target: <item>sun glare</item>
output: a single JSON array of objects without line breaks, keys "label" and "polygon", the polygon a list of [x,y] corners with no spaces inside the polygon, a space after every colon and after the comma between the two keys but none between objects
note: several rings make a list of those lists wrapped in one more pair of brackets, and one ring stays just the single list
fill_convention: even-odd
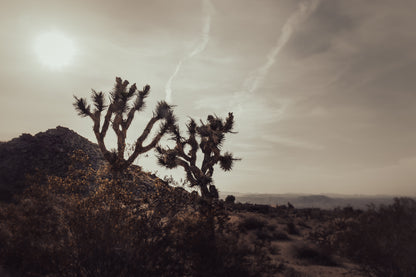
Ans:
[{"label": "sun glare", "polygon": [[42,64],[43,64],[51,69],[59,69],[66,66],[70,65],[75,55],[76,50],[73,41],[63,33],[55,31],[51,31],[40,34],[36,39],[35,44],[35,48],[36,54]]}]

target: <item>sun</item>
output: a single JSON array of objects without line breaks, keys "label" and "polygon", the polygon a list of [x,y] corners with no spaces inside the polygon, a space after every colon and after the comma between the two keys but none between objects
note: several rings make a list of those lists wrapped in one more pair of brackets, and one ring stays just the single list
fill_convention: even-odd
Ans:
[{"label": "sun", "polygon": [[62,33],[58,31],[51,31],[40,34],[36,39],[35,42],[35,51],[37,56],[41,63],[51,69],[60,69],[67,66],[71,64],[76,53],[76,49],[73,41],[69,37]]}]

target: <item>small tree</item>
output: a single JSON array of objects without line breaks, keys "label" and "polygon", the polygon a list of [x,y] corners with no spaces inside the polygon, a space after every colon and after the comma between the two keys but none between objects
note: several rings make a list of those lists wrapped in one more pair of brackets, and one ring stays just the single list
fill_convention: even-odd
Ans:
[{"label": "small tree", "polygon": [[[227,171],[231,171],[234,161],[239,159],[234,158],[232,154],[228,152],[221,154],[221,147],[224,141],[226,133],[233,133],[234,118],[232,113],[229,113],[225,121],[215,116],[209,115],[206,123],[201,122],[199,127],[192,118],[187,125],[188,138],[182,137],[178,127],[172,128],[173,138],[176,144],[173,149],[156,146],[157,155],[159,164],[167,168],[173,168],[180,166],[184,168],[186,175],[191,187],[199,187],[202,197],[210,199],[214,198],[218,198],[218,192],[216,188],[212,183],[212,176],[214,172],[214,167],[218,162],[222,170]],[[197,165],[197,153],[200,148],[203,154],[203,159],[199,168]],[[184,151],[187,146],[191,147],[188,152]],[[198,144],[197,137],[200,139]]]},{"label": "small tree", "polygon": [[[112,172],[117,174],[122,172],[130,166],[139,155],[148,151],[155,147],[162,137],[175,123],[175,118],[173,114],[172,107],[164,101],[160,101],[157,105],[152,117],[147,124],[143,132],[138,138],[133,146],[134,150],[129,157],[125,158],[126,146],[126,139],[127,131],[133,120],[136,112],[141,111],[145,106],[145,99],[148,95],[151,87],[147,85],[141,90],[137,90],[136,84],[131,85],[128,89],[129,82],[116,76],[116,82],[113,90],[110,94],[110,104],[106,106],[103,93],[92,90],[92,98],[94,105],[94,110],[92,111],[85,98],[78,98],[74,95],[75,101],[73,104],[79,115],[83,117],[89,117],[94,121],[93,130],[100,149],[104,157],[109,163]],[[117,149],[113,151],[107,150],[104,140],[108,130],[110,123],[117,137]],[[144,143],[154,126],[159,120],[164,120],[159,130],[150,142],[146,146]],[[105,115],[102,123],[102,116],[103,112]]]}]

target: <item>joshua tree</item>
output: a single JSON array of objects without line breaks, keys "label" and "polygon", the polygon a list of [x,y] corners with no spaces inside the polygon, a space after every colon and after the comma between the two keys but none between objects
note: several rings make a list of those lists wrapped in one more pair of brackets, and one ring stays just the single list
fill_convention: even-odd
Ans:
[{"label": "joshua tree", "polygon": [[[218,192],[216,188],[212,183],[212,176],[214,172],[214,165],[219,164],[221,169],[225,171],[231,170],[234,161],[239,159],[234,158],[232,154],[228,152],[221,154],[221,147],[224,141],[226,133],[233,133],[232,130],[234,123],[233,113],[229,113],[225,121],[215,116],[209,115],[206,123],[201,122],[200,126],[191,118],[187,125],[188,138],[182,137],[178,127],[172,128],[173,138],[176,143],[174,149],[168,148],[156,147],[157,155],[159,164],[167,168],[173,168],[180,166],[184,168],[186,175],[191,187],[199,187],[202,197],[207,199],[218,198]],[[200,148],[203,154],[203,159],[200,167],[196,166],[197,160],[197,153]],[[185,149],[188,145],[191,148],[186,153]],[[199,142],[197,141],[198,136]]]},{"label": "joshua tree", "polygon": [[[94,105],[94,110],[92,111],[85,98],[78,98],[74,95],[75,101],[73,104],[79,115],[83,117],[89,117],[94,121],[93,130],[100,149],[105,159],[109,162],[112,172],[117,174],[122,172],[132,164],[139,154],[144,153],[154,148],[165,133],[175,125],[175,118],[173,114],[172,107],[163,101],[158,102],[157,106],[152,116],[144,130],[138,138],[133,146],[134,151],[129,157],[125,158],[127,131],[133,121],[135,113],[141,111],[145,106],[145,99],[148,95],[151,87],[147,85],[141,90],[137,90],[135,83],[128,88],[129,82],[116,76],[116,82],[113,90],[110,94],[110,104],[106,106],[103,93],[92,90],[92,98]],[[113,151],[107,150],[104,140],[108,130],[110,123],[117,136],[117,149]],[[160,119],[164,121],[159,130],[150,142],[146,146],[144,143],[154,126]],[[103,112],[105,114],[103,122],[101,122]]]}]

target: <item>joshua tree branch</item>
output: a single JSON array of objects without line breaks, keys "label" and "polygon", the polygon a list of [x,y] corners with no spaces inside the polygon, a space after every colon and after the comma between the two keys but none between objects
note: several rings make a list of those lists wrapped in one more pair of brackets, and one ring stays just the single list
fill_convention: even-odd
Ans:
[{"label": "joshua tree branch", "polygon": [[131,108],[131,109],[128,114],[127,120],[124,122],[124,126],[122,126],[126,129],[128,129],[130,126],[134,118],[134,115],[136,111],[134,108]]},{"label": "joshua tree branch", "polygon": [[111,105],[109,106],[107,112],[105,116],[103,125],[100,133],[101,137],[103,137],[104,138],[108,129],[111,119],[113,112],[113,104],[109,104]]},{"label": "joshua tree branch", "polygon": [[98,145],[100,149],[103,154],[104,158],[106,158],[108,160],[107,158],[109,157],[109,152],[106,147],[104,141],[104,140],[99,131],[94,130],[94,133],[97,140]]},{"label": "joshua tree branch", "polygon": [[196,154],[198,150],[198,144],[195,138],[195,135],[191,135],[190,139],[189,140],[189,144],[191,145],[190,156],[191,157],[190,164],[195,167],[197,155]]},{"label": "joshua tree branch", "polygon": [[164,132],[159,132],[148,145],[143,147],[142,149],[143,153],[148,151],[155,147],[160,140],[163,136],[166,133]]},{"label": "joshua tree branch", "polygon": [[144,147],[143,143],[146,139],[150,133],[154,125],[159,119],[156,117],[152,117],[146,126],[142,134],[137,140],[135,145],[135,149],[131,156],[129,157],[127,161],[128,163],[132,162],[137,158],[140,153],[144,153],[155,147],[156,145],[160,140],[164,133],[159,133],[155,136],[150,144]]},{"label": "joshua tree branch", "polygon": [[98,111],[91,117],[94,123],[93,129],[94,133],[99,133],[100,127],[100,123],[101,119],[100,116],[101,112]]},{"label": "joshua tree branch", "polygon": [[[219,162],[221,167],[225,172],[231,170],[234,159],[231,154],[227,152],[221,157],[221,146],[224,139],[224,134],[230,132],[233,126],[233,117],[230,112],[228,118],[224,121],[217,117],[212,116],[208,116],[206,125],[203,121],[198,127],[192,118],[187,125],[189,136],[186,140],[181,136],[178,127],[173,128],[173,133],[176,144],[175,148],[166,150],[158,147],[159,157],[160,164],[168,168],[173,168],[179,165],[184,168],[188,179],[192,187],[195,186],[199,187],[203,197],[210,198],[214,198],[218,197],[218,192],[212,182],[212,177],[214,173],[214,166]],[[200,167],[196,166],[197,153],[199,148],[203,154],[203,159]],[[184,147],[188,144],[191,148],[188,153],[185,153]],[[196,138],[198,134],[199,144]]]},{"label": "joshua tree branch", "polygon": [[[75,100],[74,106],[79,115],[84,117],[89,116],[94,122],[93,130],[97,140],[99,147],[105,158],[110,164],[113,171],[119,173],[133,163],[140,153],[147,152],[157,144],[165,133],[176,122],[170,105],[163,101],[159,102],[153,117],[150,120],[143,132],[137,140],[133,154],[126,160],[124,156],[126,148],[126,137],[128,128],[131,126],[136,111],[140,111],[145,105],[144,100],[147,96],[150,90],[150,86],[146,85],[143,90],[138,92],[135,83],[128,89],[129,81],[117,77],[115,85],[110,98],[110,104],[106,106],[104,102],[104,96],[102,92],[98,93],[92,89],[92,96],[95,108],[94,113],[91,113],[91,107],[84,98],[78,98],[74,96]],[[105,146],[104,139],[110,125],[117,136],[117,148],[116,153],[109,152]],[[164,124],[159,132],[147,146],[142,145],[149,135],[154,125],[159,120],[165,120]],[[101,113],[107,108],[102,125],[101,127]],[[132,99],[136,94],[136,98],[133,106],[129,108]]]},{"label": "joshua tree branch", "polygon": [[197,168],[189,166],[187,162],[178,158],[175,159],[176,164],[184,168],[185,172],[186,172],[187,178],[189,181],[193,186],[197,185],[197,178],[193,177],[196,176],[198,176],[198,172],[199,173]]},{"label": "joshua tree branch", "polygon": [[136,147],[139,146],[141,147],[143,143],[146,139],[150,133],[152,129],[154,124],[158,121],[158,118],[154,116],[155,117],[152,117],[146,126],[143,132],[139,138],[137,139],[136,143]]},{"label": "joshua tree branch", "polygon": [[177,151],[179,156],[186,160],[188,162],[192,161],[191,160],[191,157],[187,155],[184,151],[184,146],[188,143],[184,142],[181,142],[180,139],[177,139],[176,142],[176,148],[175,148]]},{"label": "joshua tree branch", "polygon": [[209,166],[210,160],[210,155],[211,153],[207,151],[204,153],[204,157],[201,168],[201,171],[205,174]]},{"label": "joshua tree branch", "polygon": [[[213,166],[217,163],[218,163],[220,156],[220,151],[217,147],[213,147],[212,149],[213,155],[212,157],[210,153],[210,156],[205,166],[205,169],[208,170],[212,170],[213,172]],[[204,169],[203,170],[204,172]]]}]

